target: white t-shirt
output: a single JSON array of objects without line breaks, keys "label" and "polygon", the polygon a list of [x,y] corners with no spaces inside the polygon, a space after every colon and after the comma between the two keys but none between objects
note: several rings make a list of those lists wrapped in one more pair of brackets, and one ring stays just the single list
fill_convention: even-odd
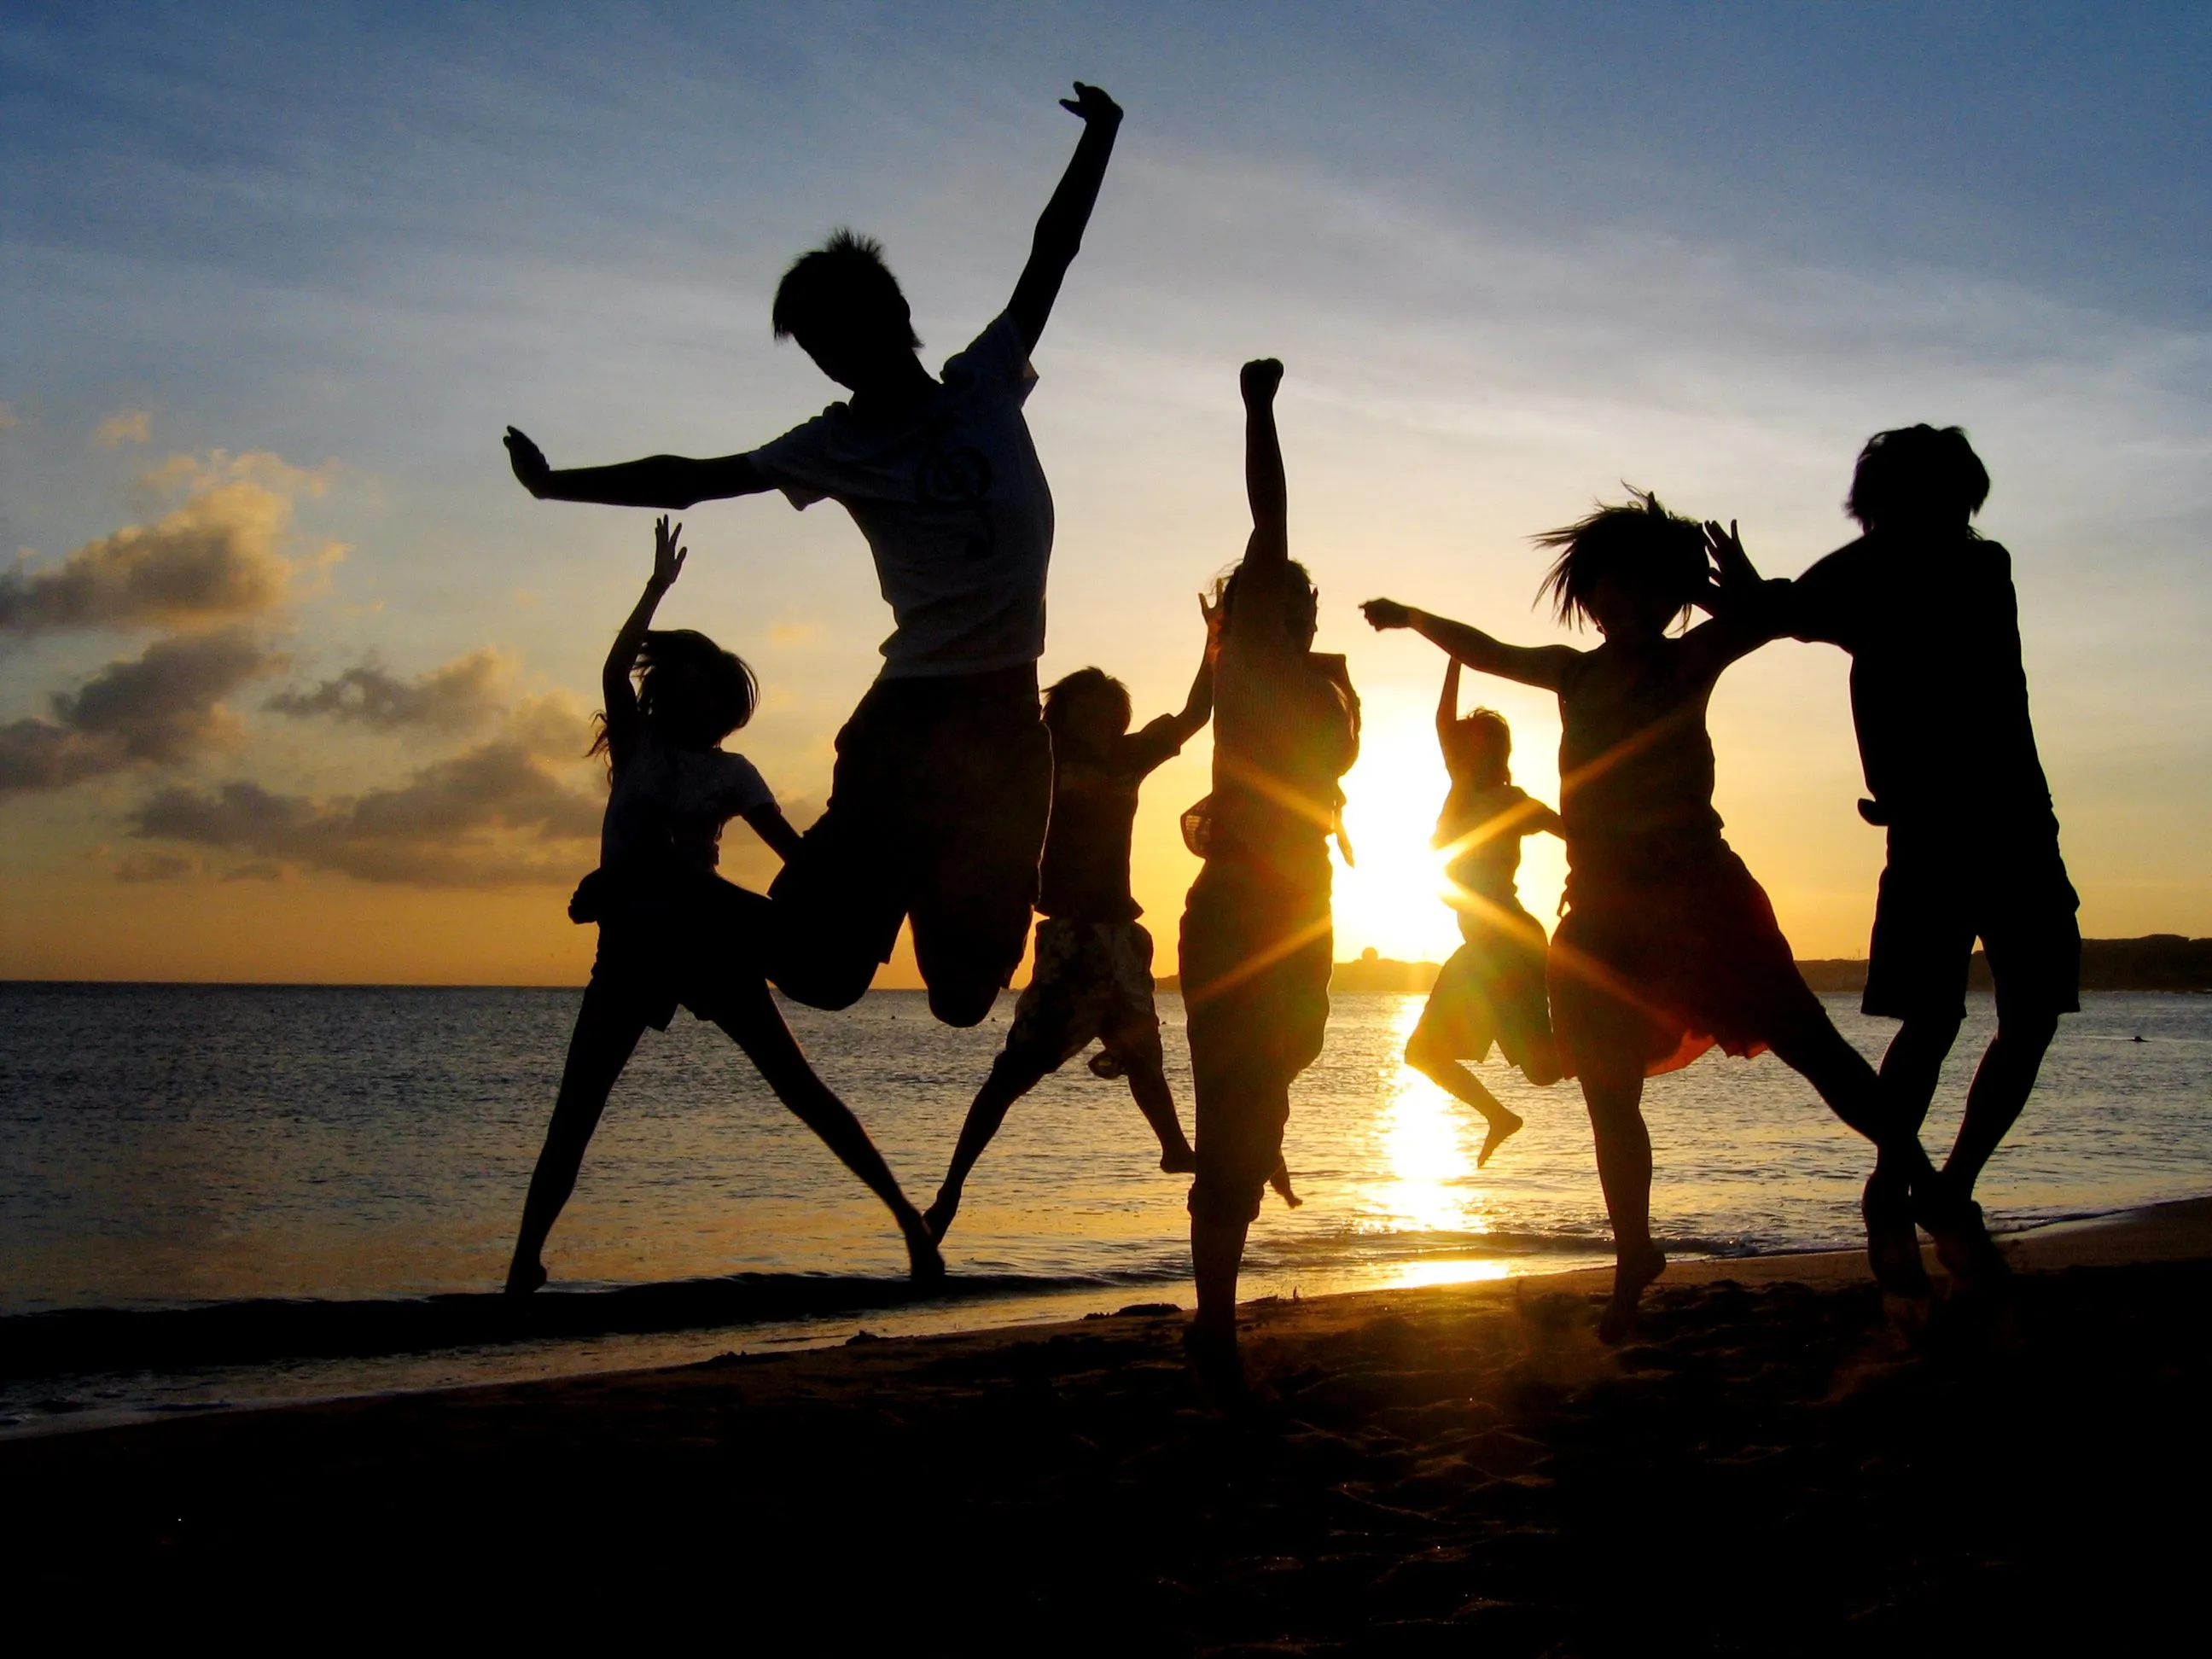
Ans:
[{"label": "white t-shirt", "polygon": [[857,422],[842,402],[749,455],[759,472],[800,509],[827,497],[845,505],[872,548],[883,595],[892,608],[897,628],[881,647],[886,679],[977,673],[1034,663],[1044,648],[1046,582],[1054,527],[1051,495],[1021,410],[1036,377],[1017,325],[1002,313],[965,349],[945,363],[942,387],[912,422],[888,429]]},{"label": "white t-shirt", "polygon": [[709,872],[718,865],[720,836],[726,820],[773,802],[774,795],[757,769],[743,756],[720,750],[686,750],[665,743],[642,720],[633,755],[617,770],[603,823],[601,865],[608,869],[690,867]]}]

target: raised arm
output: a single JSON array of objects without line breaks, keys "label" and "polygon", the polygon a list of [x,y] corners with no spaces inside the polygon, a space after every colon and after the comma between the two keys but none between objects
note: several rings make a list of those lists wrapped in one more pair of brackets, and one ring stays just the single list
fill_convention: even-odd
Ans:
[{"label": "raised arm", "polygon": [[1379,631],[1409,628],[1447,652],[1455,660],[1484,672],[1545,690],[1558,690],[1569,665],[1579,653],[1572,647],[1563,646],[1529,647],[1506,645],[1474,628],[1385,599],[1366,601],[1361,608],[1370,625]]},{"label": "raised arm", "polygon": [[1151,723],[1170,734],[1177,749],[1206,725],[1211,715],[1213,695],[1215,610],[1201,595],[1200,601],[1200,613],[1206,625],[1206,643],[1182,710]]},{"label": "raised arm", "polygon": [[1123,111],[1101,88],[1075,82],[1075,96],[1060,102],[1085,122],[1085,130],[1068,167],[1037,223],[1030,256],[1006,308],[1031,351],[1040,339],[1068,268],[1078,252],[1111,155]]},{"label": "raised arm", "polygon": [[1273,404],[1285,370],[1279,360],[1264,359],[1246,362],[1240,374],[1240,386],[1247,413],[1245,467],[1248,500],[1255,526],[1237,579],[1236,601],[1226,621],[1225,633],[1243,648],[1287,653],[1295,648],[1284,623],[1289,575],[1287,538],[1287,484]]},{"label": "raised arm", "polygon": [[655,567],[641,598],[616,636],[602,670],[602,691],[609,750],[617,766],[626,762],[638,731],[639,710],[631,677],[659,601],[677,580],[689,551],[681,545],[682,525],[672,526],[665,514],[655,524]]},{"label": "raised arm", "polygon": [[540,448],[520,430],[509,426],[504,439],[515,477],[536,498],[683,511],[702,500],[724,499],[762,492],[772,487],[744,453],[705,459],[660,454],[634,461],[597,467],[551,470]]},{"label": "raised arm", "polygon": [[1449,750],[1450,737],[1457,723],[1462,665],[1458,657],[1449,657],[1436,718],[1436,727],[1440,746]]}]

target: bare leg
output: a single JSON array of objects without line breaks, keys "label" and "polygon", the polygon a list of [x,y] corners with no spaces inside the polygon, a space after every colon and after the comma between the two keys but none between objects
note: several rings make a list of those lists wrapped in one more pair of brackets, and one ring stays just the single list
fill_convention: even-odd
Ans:
[{"label": "bare leg", "polygon": [[1502,1143],[1524,1126],[1524,1120],[1503,1104],[1468,1068],[1455,1058],[1433,1050],[1419,1041],[1417,1037],[1405,1050],[1407,1063],[1454,1097],[1478,1111],[1486,1121],[1487,1132],[1477,1159],[1478,1168],[1483,1167]]},{"label": "bare leg", "polygon": [[1839,1119],[1875,1143],[1880,1153],[1878,1169],[1887,1166],[1880,1189],[1870,1181],[1867,1200],[1870,1263],[1886,1288],[1904,1295],[1924,1294],[1913,1279],[1920,1274],[1917,1243],[1911,1246],[1909,1269],[1905,1258],[1905,1240],[1890,1210],[1877,1207],[1875,1199],[1901,1176],[1909,1185],[1917,1218],[1936,1238],[1939,1255],[1954,1276],[1970,1286],[1990,1285],[2006,1279],[2009,1271],[1970,1203],[1939,1180],[1917,1139],[1915,1127],[1887,1094],[1872,1068],[1823,1015],[1793,1031],[1776,1035],[1771,1044],[1779,1058],[1806,1077]]},{"label": "bare leg", "polygon": [[908,1244],[911,1273],[917,1280],[943,1277],[943,1261],[919,1212],[909,1202],[859,1121],[813,1072],[763,983],[746,988],[715,1021],[744,1051],[776,1095],[890,1210]]},{"label": "bare leg", "polygon": [[1916,1135],[1925,1117],[1939,1081],[1941,1068],[1955,1042],[1960,1022],[1955,1019],[1920,1018],[1904,1020],[1886,1053],[1880,1071],[1880,1080],[1895,1110]]},{"label": "bare leg", "polygon": [[[1918,1297],[1931,1293],[1920,1261],[1918,1237],[1912,1221],[1911,1170],[1878,1150],[1876,1165],[1863,1193],[1862,1211],[1868,1231],[1869,1260],[1878,1280],[1892,1293]],[[1878,1076],[1893,1115],[1916,1139],[1938,1085],[1941,1068],[1955,1040],[1959,1020],[1917,1018],[1904,1022],[1886,1052]]]},{"label": "bare leg", "polygon": [[1158,1139],[1161,1154],[1159,1168],[1166,1173],[1190,1173],[1196,1169],[1195,1155],[1180,1122],[1174,1099],[1158,1054],[1138,1044],[1115,1044],[1132,1097]]},{"label": "bare leg", "polygon": [[1666,1259],[1652,1242],[1650,1228],[1650,1203],[1653,1163],[1648,1128],[1640,1113],[1643,1067],[1632,1056],[1596,1056],[1583,1068],[1581,1081],[1593,1131],[1601,1183],[1615,1240],[1616,1273],[1613,1299],[1600,1323],[1600,1339],[1612,1345],[1626,1340],[1633,1331],[1638,1302],[1643,1289],[1664,1271]]},{"label": "bare leg", "polygon": [[574,1188],[583,1157],[614,1085],[641,1036],[646,1022],[596,981],[587,986],[573,1032],[554,1113],[531,1181],[505,1288],[509,1295],[526,1295],[543,1285],[547,1276],[541,1260],[544,1243]]},{"label": "bare leg", "polygon": [[1942,1173],[1958,1195],[1969,1200],[1983,1168],[2021,1115],[2037,1079],[2042,1060],[2057,1032],[2056,1015],[2021,1015],[2002,1018],[1998,1030],[1977,1070],[1957,1138]]},{"label": "bare leg", "polygon": [[957,1213],[967,1177],[997,1133],[1012,1104],[1054,1068],[1036,1058],[1007,1050],[997,1056],[991,1072],[969,1109],[948,1170],[935,1200],[923,1217],[932,1239],[942,1241]]}]

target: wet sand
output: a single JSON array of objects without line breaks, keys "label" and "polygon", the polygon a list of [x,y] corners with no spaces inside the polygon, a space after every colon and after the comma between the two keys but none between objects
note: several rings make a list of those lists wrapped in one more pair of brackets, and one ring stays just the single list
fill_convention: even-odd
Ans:
[{"label": "wet sand", "polygon": [[1234,1421],[1204,1408],[1180,1358],[1181,1316],[1143,1308],[1068,1325],[892,1340],[661,1370],[223,1414],[0,1444],[0,1551],[18,1583],[118,1585],[176,1630],[219,1621],[234,1631],[299,1603],[368,1626],[466,1601],[489,1616],[619,1620],[635,1635],[674,1620],[759,1650],[1471,1654],[2035,1652],[2109,1646],[2195,1614],[2212,1442],[2203,1419],[2212,1373],[2212,1199],[2008,1240],[2021,1279],[2009,1330],[1954,1309],[1911,1342],[1892,1328],[1855,1257],[1797,1256],[1680,1264],[1650,1293],[1642,1340],[1610,1352],[1592,1334],[1605,1279],[1591,1273],[1252,1305],[1245,1340],[1261,1404]]}]

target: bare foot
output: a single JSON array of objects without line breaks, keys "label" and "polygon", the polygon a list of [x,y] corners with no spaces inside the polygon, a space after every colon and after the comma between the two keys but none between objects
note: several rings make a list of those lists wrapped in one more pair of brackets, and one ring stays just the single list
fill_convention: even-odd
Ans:
[{"label": "bare foot", "polygon": [[1970,1200],[1958,1200],[1939,1192],[1933,1203],[1920,1205],[1920,1222],[1934,1237],[1940,1261],[1962,1289],[1973,1292],[2000,1294],[2009,1286],[2012,1275],[2008,1261],[1986,1231],[1981,1206]]},{"label": "bare foot", "polygon": [[1644,1254],[1621,1258],[1617,1263],[1614,1291],[1597,1328],[1601,1341],[1608,1346],[1619,1346],[1635,1333],[1638,1317],[1638,1306],[1642,1291],[1665,1272],[1666,1257],[1654,1247]]},{"label": "bare foot", "polygon": [[1163,1172],[1175,1174],[1195,1172],[1197,1163],[1194,1152],[1187,1143],[1178,1146],[1163,1146],[1158,1166]]},{"label": "bare foot", "polygon": [[1250,1395],[1234,1328],[1224,1330],[1205,1328],[1194,1322],[1184,1330],[1183,1347],[1194,1375],[1209,1402],[1225,1413],[1239,1411],[1250,1404]]},{"label": "bare foot", "polygon": [[526,1297],[542,1287],[548,1280],[548,1272],[540,1262],[533,1261],[526,1263],[518,1261],[512,1264],[504,1287],[504,1292],[507,1297]]},{"label": "bare foot", "polygon": [[921,1221],[933,1244],[941,1243],[957,1214],[962,1194],[958,1189],[941,1188],[936,1200],[921,1215]]},{"label": "bare foot", "polygon": [[1269,1184],[1279,1194],[1289,1208],[1295,1209],[1302,1206],[1304,1200],[1294,1192],[1285,1161],[1279,1158],[1278,1164],[1269,1178]]},{"label": "bare foot", "polygon": [[1478,1169],[1485,1166],[1497,1149],[1509,1138],[1524,1127],[1524,1118],[1500,1106],[1493,1112],[1486,1114],[1487,1131],[1477,1159]]},{"label": "bare foot", "polygon": [[936,1242],[942,1233],[933,1232],[931,1223],[923,1215],[911,1211],[899,1219],[908,1252],[910,1279],[917,1284],[934,1284],[946,1278],[946,1269]]},{"label": "bare foot", "polygon": [[1886,1176],[1878,1169],[1869,1179],[1863,1191],[1862,1212],[1867,1233],[1867,1254],[1871,1272],[1887,1297],[1923,1300],[1932,1295],[1913,1221],[1910,1185]]}]

